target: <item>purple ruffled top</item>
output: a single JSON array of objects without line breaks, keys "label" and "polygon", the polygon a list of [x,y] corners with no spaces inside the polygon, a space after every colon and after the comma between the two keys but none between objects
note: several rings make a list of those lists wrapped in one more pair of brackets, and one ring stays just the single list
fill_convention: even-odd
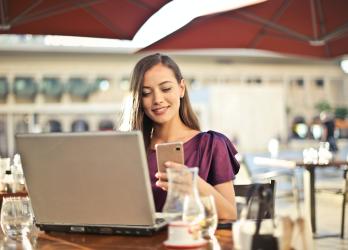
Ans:
[{"label": "purple ruffled top", "polygon": [[[229,139],[224,135],[220,133],[212,131],[200,132],[188,141],[184,143],[184,151],[185,165],[189,167],[199,167],[199,176],[213,186],[230,181],[234,179],[239,170],[240,166],[235,157],[237,151]],[[148,153],[148,161],[150,178],[156,209],[158,212],[162,211],[166,198],[167,192],[163,190],[155,185],[157,178],[154,176],[157,171],[156,151],[151,149]]]}]

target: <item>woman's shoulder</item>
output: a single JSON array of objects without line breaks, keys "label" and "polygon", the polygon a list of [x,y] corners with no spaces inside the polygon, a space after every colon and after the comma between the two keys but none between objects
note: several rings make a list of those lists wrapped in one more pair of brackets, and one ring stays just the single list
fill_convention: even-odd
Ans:
[{"label": "woman's shoulder", "polygon": [[200,134],[200,141],[207,142],[211,141],[218,142],[230,142],[230,140],[223,134],[215,131],[209,130],[210,131],[202,132]]},{"label": "woman's shoulder", "polygon": [[206,148],[215,149],[230,148],[233,150],[231,151],[236,151],[233,145],[229,139],[224,134],[214,131],[210,130],[208,131],[199,133],[196,137],[196,143],[198,144],[200,149]]}]

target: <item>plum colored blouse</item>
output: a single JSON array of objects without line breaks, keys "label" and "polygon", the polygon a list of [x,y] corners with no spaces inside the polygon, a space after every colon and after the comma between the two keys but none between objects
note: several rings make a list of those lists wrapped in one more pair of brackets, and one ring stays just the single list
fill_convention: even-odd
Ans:
[{"label": "plum colored blouse", "polygon": [[[184,143],[184,151],[185,165],[189,167],[199,167],[199,176],[213,186],[230,181],[234,179],[239,170],[240,166],[235,157],[237,153],[235,148],[227,137],[220,133],[212,131],[200,132],[188,141]],[[156,154],[155,150],[149,150],[147,157],[148,157],[149,172],[156,209],[157,212],[162,211],[166,198],[167,192],[163,190],[155,185],[157,179],[155,175],[157,168]]]}]

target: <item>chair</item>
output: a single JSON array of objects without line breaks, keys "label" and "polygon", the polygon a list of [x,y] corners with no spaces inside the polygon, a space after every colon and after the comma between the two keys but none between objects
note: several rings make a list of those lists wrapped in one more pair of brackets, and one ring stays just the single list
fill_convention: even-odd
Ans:
[{"label": "chair", "polygon": [[[277,193],[278,197],[285,195],[285,196],[292,195],[295,201],[296,207],[298,214],[300,214],[300,189],[301,189],[296,172],[296,163],[295,161],[276,159],[267,157],[261,154],[257,155],[251,154],[246,154],[243,158],[243,162],[247,169],[249,173],[250,178],[252,182],[262,182],[266,180],[277,180],[284,177],[291,181],[290,192],[289,194],[289,187],[285,184],[289,184],[289,181],[281,181],[282,185],[278,186]],[[290,158],[294,157],[294,155],[288,153]],[[284,193],[284,187],[287,189]]]},{"label": "chair", "polygon": [[112,120],[106,119],[104,119],[99,122],[98,129],[101,131],[110,131],[114,130],[115,126],[114,122]]},{"label": "chair", "polygon": [[75,120],[72,124],[71,127],[71,131],[74,132],[82,132],[89,131],[89,125],[87,121],[82,119],[77,119],[79,120]]},{"label": "chair", "polygon": [[344,233],[345,225],[344,227],[345,221],[345,212],[347,199],[348,189],[348,177],[347,172],[348,174],[348,168],[345,168],[344,171],[343,176],[345,181],[344,188],[343,193],[342,191],[343,197],[342,207],[341,222],[341,234],[340,236],[342,240],[344,237]]},{"label": "chair", "polygon": [[243,157],[242,162],[245,166],[247,170],[249,177],[252,182],[262,182],[266,180],[276,179],[281,177],[285,177],[291,180],[291,193],[295,195],[295,191],[297,191],[296,177],[294,171],[296,167],[295,162],[269,158],[267,154],[244,154]]},{"label": "chair", "polygon": [[45,126],[45,131],[50,132],[50,133],[53,132],[62,132],[62,126],[60,121],[56,120],[49,120],[47,123],[46,128]]},{"label": "chair", "polygon": [[[272,194],[271,207],[272,205],[271,212],[272,213],[268,213],[262,218],[267,219],[274,218],[275,197],[275,180],[271,180],[270,182],[264,183],[258,183],[256,184],[262,185],[265,189],[269,188],[271,190]],[[253,184],[236,184],[234,185],[235,195],[237,199],[239,197],[244,198],[245,201],[248,196],[251,189],[255,183],[251,183]],[[243,207],[244,205],[245,207],[245,202],[237,202],[237,214],[238,220],[240,217],[240,213]],[[254,194],[255,197],[258,194]]]}]

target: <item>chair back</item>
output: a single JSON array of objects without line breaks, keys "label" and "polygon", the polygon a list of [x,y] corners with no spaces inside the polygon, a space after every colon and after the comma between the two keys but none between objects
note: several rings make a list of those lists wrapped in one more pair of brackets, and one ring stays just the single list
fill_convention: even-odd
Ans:
[{"label": "chair back", "polygon": [[[271,205],[272,207],[271,212],[265,214],[263,218],[261,219],[265,219],[274,218],[275,195],[275,180],[271,180],[270,182],[262,183],[257,183],[258,185],[262,185],[264,189],[267,189],[271,190],[272,195],[271,200]],[[237,197],[242,197],[246,200],[250,194],[250,191],[256,183],[253,183],[249,184],[239,184],[234,185],[235,195]],[[240,213],[245,203],[243,204],[237,202],[237,208],[238,220],[240,217]],[[257,196],[257,193],[254,193],[253,196]]]}]

